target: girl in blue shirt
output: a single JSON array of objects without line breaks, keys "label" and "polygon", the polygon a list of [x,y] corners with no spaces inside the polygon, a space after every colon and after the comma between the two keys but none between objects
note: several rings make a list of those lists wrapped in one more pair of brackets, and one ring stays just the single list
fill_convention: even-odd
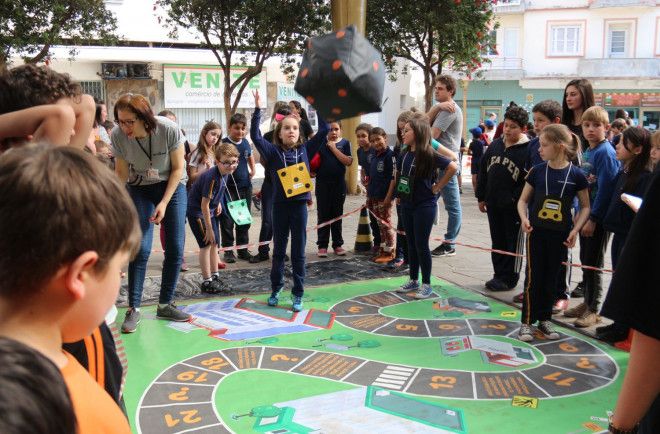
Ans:
[{"label": "girl in blue shirt", "polygon": [[[396,191],[401,205],[403,223],[408,244],[409,270],[410,281],[398,288],[396,292],[405,293],[416,290],[415,298],[421,299],[427,298],[434,293],[430,285],[431,265],[432,265],[429,240],[437,209],[436,203],[439,193],[456,172],[458,165],[437,153],[431,146],[431,128],[427,118],[423,114],[414,115],[404,126],[402,137],[406,149],[400,154],[397,169]],[[419,268],[422,272],[422,286],[418,282]],[[439,177],[438,170],[444,170],[444,176]]]},{"label": "girl in blue shirt", "polygon": [[[572,248],[575,244],[579,231],[589,218],[590,210],[587,178],[582,171],[571,163],[575,158],[580,146],[579,138],[564,125],[555,124],[546,127],[541,131],[539,153],[544,162],[533,167],[528,174],[517,208],[521,221],[522,230],[527,234],[527,277],[523,295],[521,326],[518,336],[520,340],[528,342],[533,340],[532,325],[539,320],[538,330],[548,339],[559,339],[560,335],[554,330],[550,321],[556,294],[558,272],[566,255],[567,246]],[[579,199],[580,210],[574,227],[571,211],[573,200],[577,194]]]},{"label": "girl in blue shirt", "polygon": [[[273,236],[274,250],[271,271],[271,280],[272,292],[267,304],[275,307],[279,301],[279,296],[284,286],[284,261],[289,231],[291,235],[291,257],[293,272],[292,309],[297,312],[302,310],[302,298],[304,291],[306,231],[307,219],[307,202],[310,198],[311,185],[303,185],[297,181],[286,191],[279,172],[288,167],[303,163],[309,174],[309,160],[327,140],[328,124],[319,118],[319,130],[313,138],[303,143],[300,131],[300,121],[292,116],[287,116],[278,123],[273,134],[273,144],[262,137],[259,127],[261,117],[260,98],[258,91],[253,92],[255,100],[255,110],[253,114],[250,129],[251,138],[274,182],[274,191],[272,216],[273,220]],[[293,189],[302,190],[296,195]],[[288,172],[287,176],[296,176]]]}]

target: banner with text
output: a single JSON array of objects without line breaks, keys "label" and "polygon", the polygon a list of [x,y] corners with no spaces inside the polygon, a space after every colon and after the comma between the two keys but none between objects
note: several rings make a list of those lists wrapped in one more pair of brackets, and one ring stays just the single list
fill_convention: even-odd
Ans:
[{"label": "banner with text", "polygon": [[[224,93],[223,72],[219,66],[209,65],[193,65],[163,64],[164,86],[164,105],[168,108],[203,108],[224,107],[223,97]],[[239,100],[238,108],[254,108],[254,99],[251,92],[258,90],[262,96],[262,100],[266,102],[266,75],[264,71],[250,80]],[[246,71],[247,67],[237,66],[231,66],[232,81]],[[235,90],[232,99],[237,94]]]}]

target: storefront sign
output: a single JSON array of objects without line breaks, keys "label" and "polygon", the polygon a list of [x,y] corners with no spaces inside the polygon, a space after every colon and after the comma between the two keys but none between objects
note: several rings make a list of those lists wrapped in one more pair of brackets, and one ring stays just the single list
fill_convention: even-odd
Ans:
[{"label": "storefront sign", "polygon": [[[223,79],[224,75],[222,70],[219,66],[207,65],[182,65],[164,64],[163,68],[164,80],[164,105],[168,108],[203,108],[224,107],[223,94],[224,84]],[[265,103],[266,87],[266,74],[263,72],[250,80],[239,100],[238,108],[254,108],[254,102],[253,91],[257,90],[263,95],[262,99]],[[231,66],[232,81],[234,80],[247,70],[247,67]],[[236,96],[237,90],[232,95],[232,100]]]},{"label": "storefront sign", "polygon": [[595,104],[606,107],[656,107],[660,106],[660,93],[595,93]]}]

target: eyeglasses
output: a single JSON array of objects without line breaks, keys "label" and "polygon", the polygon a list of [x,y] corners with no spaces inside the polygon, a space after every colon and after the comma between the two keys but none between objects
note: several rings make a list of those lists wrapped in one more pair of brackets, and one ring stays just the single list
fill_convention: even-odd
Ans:
[{"label": "eyeglasses", "polygon": [[115,120],[116,123],[121,126],[133,127],[133,125],[137,122],[138,118],[131,120]]},{"label": "eyeglasses", "polygon": [[226,167],[229,166],[237,166],[238,164],[238,160],[233,160],[235,161],[222,161],[219,163]]}]

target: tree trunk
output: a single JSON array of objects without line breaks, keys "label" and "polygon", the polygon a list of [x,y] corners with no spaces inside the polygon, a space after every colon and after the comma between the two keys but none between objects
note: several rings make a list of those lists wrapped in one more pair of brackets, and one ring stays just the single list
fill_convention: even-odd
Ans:
[{"label": "tree trunk", "polygon": [[424,75],[425,99],[425,112],[429,111],[432,105],[433,97],[433,82],[431,74],[428,70],[424,70]]},{"label": "tree trunk", "polygon": [[228,130],[232,111],[230,83],[231,83],[231,71],[230,67],[224,68],[223,66],[224,93],[223,94],[224,108],[224,112],[226,124],[225,125]]}]

